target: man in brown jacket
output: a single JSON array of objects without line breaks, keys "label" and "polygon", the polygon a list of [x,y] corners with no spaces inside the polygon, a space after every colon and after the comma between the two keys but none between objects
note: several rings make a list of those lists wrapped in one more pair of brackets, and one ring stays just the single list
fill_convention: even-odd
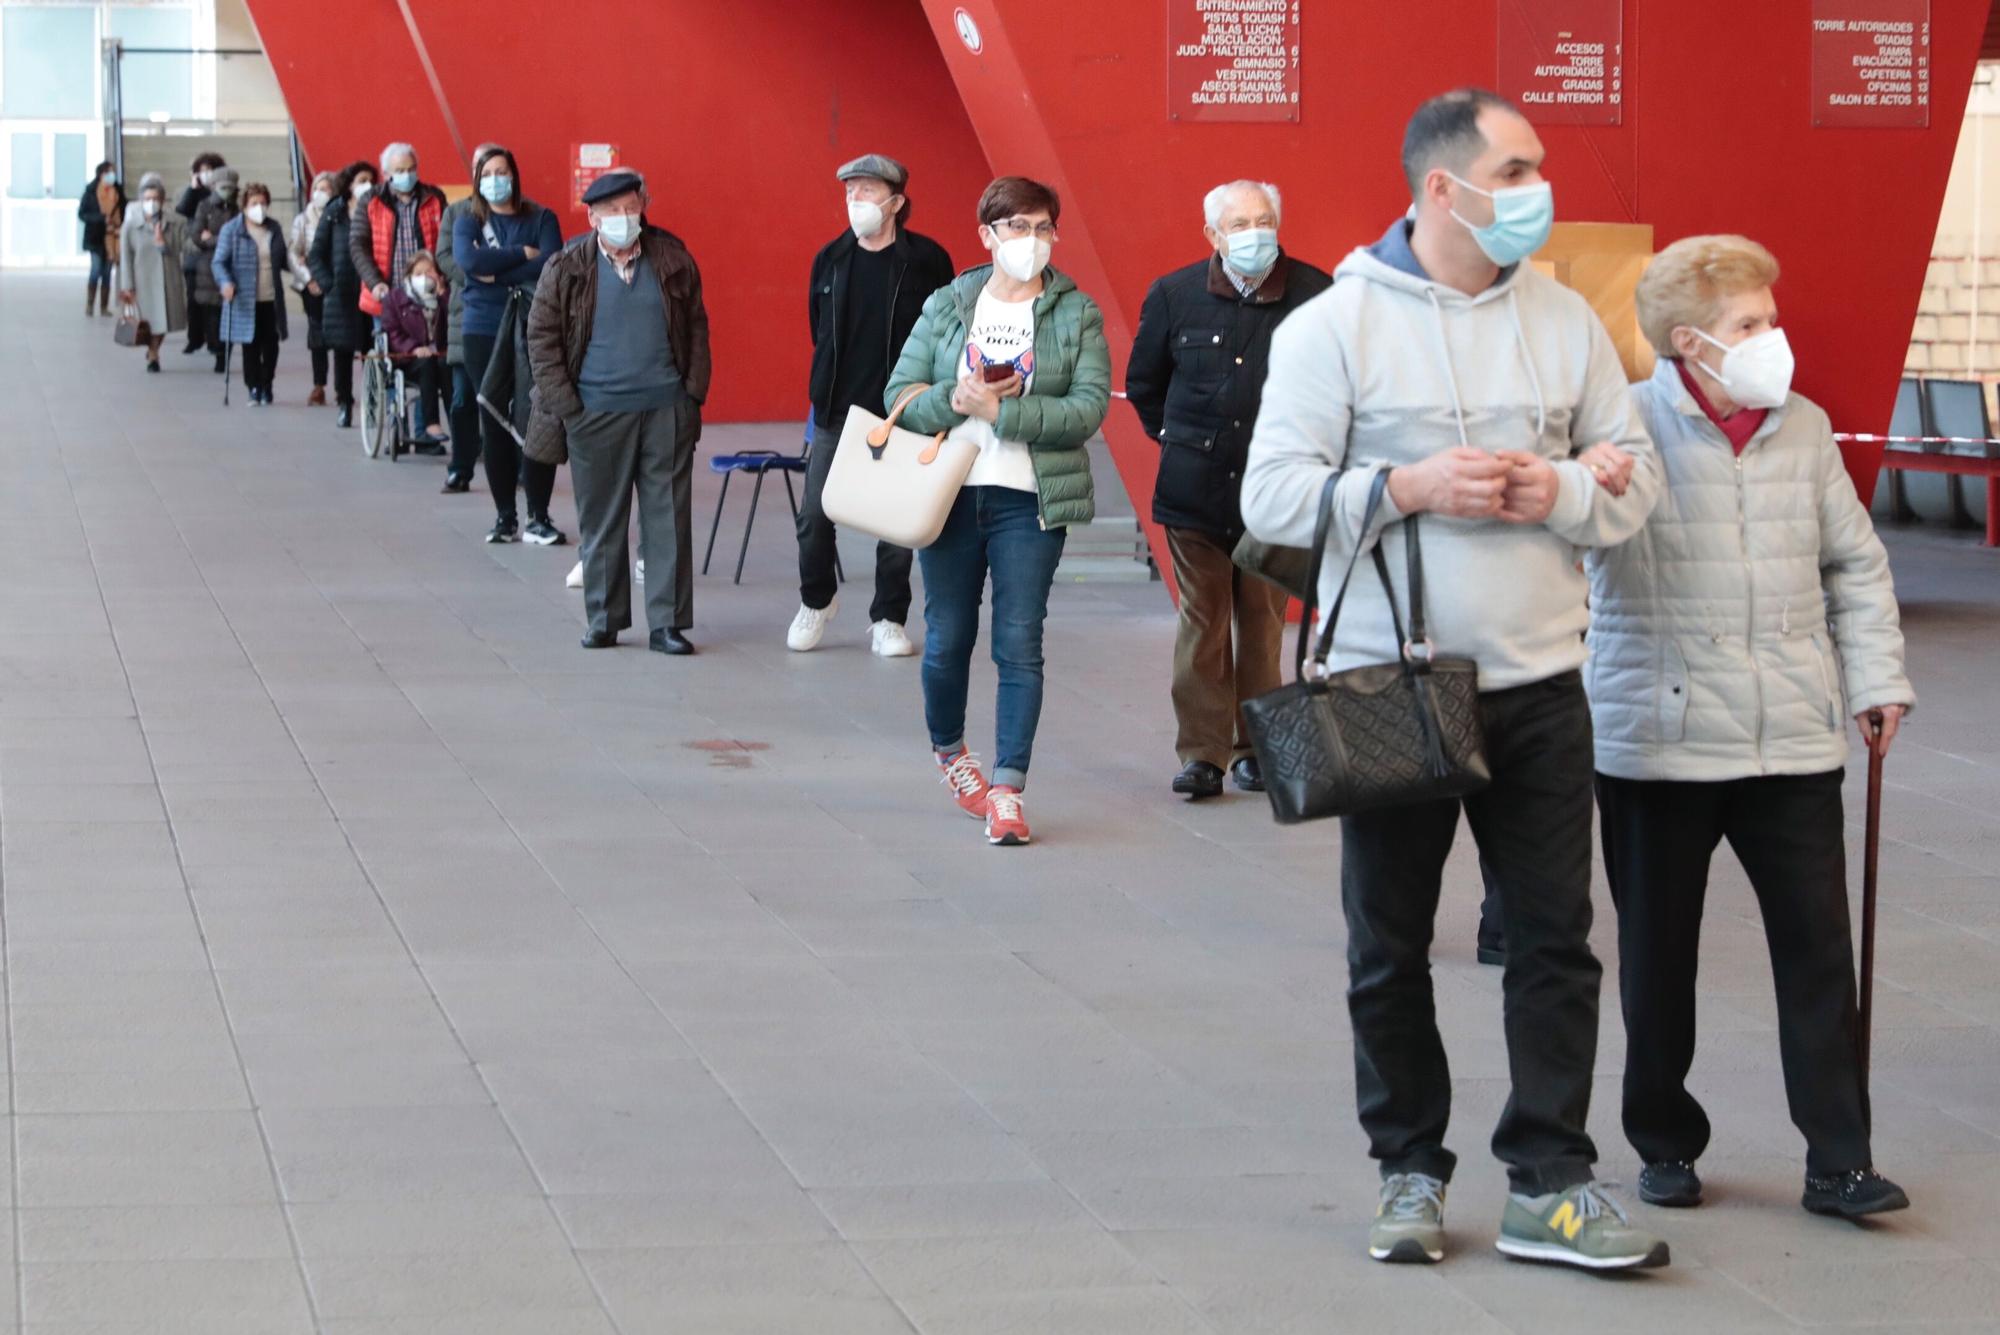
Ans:
[{"label": "man in brown jacket", "polygon": [[651,650],[679,656],[695,652],[683,632],[692,624],[691,464],[710,378],[708,325],[697,267],[681,241],[644,220],[647,196],[642,176],[621,170],[598,179],[584,195],[594,231],[567,246],[545,266],[529,317],[528,356],[540,406],[560,419],[565,428],[578,518],[588,629],[581,642],[585,649],[610,647],[631,623],[631,586],[627,536],[633,493],[638,495],[641,554],[646,566],[646,606]]}]

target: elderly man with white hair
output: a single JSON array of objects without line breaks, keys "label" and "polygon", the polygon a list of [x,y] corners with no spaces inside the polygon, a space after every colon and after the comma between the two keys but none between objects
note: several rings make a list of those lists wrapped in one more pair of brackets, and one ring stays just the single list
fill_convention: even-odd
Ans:
[{"label": "elderly man with white hair", "polygon": [[[417,153],[409,143],[393,142],[381,152],[379,185],[354,211],[349,237],[351,259],[361,282],[360,309],[379,319],[383,301],[412,256],[420,252],[437,253],[447,199],[437,186],[419,181]],[[443,454],[444,446],[434,440],[417,445],[418,454]]]},{"label": "elderly man with white hair", "polygon": [[1262,781],[1241,716],[1241,702],[1278,687],[1286,594],[1235,567],[1231,553],[1244,531],[1239,502],[1249,443],[1259,408],[1273,330],[1293,310],[1332,285],[1327,272],[1287,256],[1277,242],[1282,204],[1279,189],[1268,183],[1239,179],[1210,190],[1204,200],[1204,235],[1212,253],[1155,281],[1145,300],[1127,371],[1126,392],[1147,432],[1162,448],[1153,504],[1153,519],[1165,527],[1180,601],[1172,684],[1181,768],[1171,784],[1174,792],[1195,800],[1220,795],[1227,767],[1242,791],[1262,791]]}]

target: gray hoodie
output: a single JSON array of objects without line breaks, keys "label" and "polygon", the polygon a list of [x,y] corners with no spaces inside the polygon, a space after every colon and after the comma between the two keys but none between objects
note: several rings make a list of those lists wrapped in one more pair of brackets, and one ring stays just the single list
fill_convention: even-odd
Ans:
[{"label": "gray hoodie", "polygon": [[[1277,330],[1242,489],[1243,516],[1249,531],[1264,542],[1310,547],[1324,481],[1340,473],[1320,600],[1328,607],[1348,555],[1381,539],[1406,614],[1403,518],[1386,494],[1373,529],[1360,532],[1366,498],[1375,473],[1459,446],[1530,451],[1551,460],[1561,479],[1555,509],[1539,526],[1423,514],[1421,524],[1430,637],[1441,655],[1474,658],[1483,691],[1524,685],[1577,669],[1585,659],[1586,582],[1577,565],[1583,549],[1619,544],[1641,529],[1660,492],[1658,464],[1608,334],[1583,297],[1523,264],[1503,271],[1490,288],[1473,297],[1428,278],[1410,249],[1408,220],[1399,220],[1374,247],[1354,251],[1337,269],[1335,286],[1296,310]],[[1394,660],[1399,651],[1380,585],[1364,556],[1343,609],[1334,644],[1334,669]],[[1638,463],[1625,496],[1614,499],[1572,455],[1605,440],[1635,455]]]}]

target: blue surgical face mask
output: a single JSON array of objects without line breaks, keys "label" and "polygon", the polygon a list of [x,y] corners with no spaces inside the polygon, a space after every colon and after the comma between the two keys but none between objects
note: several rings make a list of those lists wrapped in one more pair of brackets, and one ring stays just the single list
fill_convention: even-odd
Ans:
[{"label": "blue surgical face mask", "polygon": [[479,187],[482,197],[491,204],[505,203],[512,198],[513,184],[512,177],[508,175],[487,175],[481,177]]},{"label": "blue surgical face mask", "polygon": [[1277,259],[1279,252],[1276,229],[1250,228],[1228,234],[1225,238],[1228,262],[1238,273],[1247,277],[1262,275],[1270,269]]},{"label": "blue surgical face mask", "polygon": [[1518,263],[1540,249],[1547,241],[1552,229],[1554,218],[1552,187],[1547,181],[1488,192],[1448,172],[1454,182],[1493,201],[1494,221],[1485,227],[1473,226],[1454,209],[1451,216],[1470,231],[1483,253],[1496,264],[1504,268]]},{"label": "blue surgical face mask", "polygon": [[615,249],[622,250],[630,246],[639,236],[642,221],[637,215],[621,214],[606,214],[599,217],[597,221],[598,228],[606,243]]},{"label": "blue surgical face mask", "polygon": [[407,194],[413,191],[418,181],[417,173],[413,170],[394,172],[391,177],[391,183],[394,190],[399,193]]}]

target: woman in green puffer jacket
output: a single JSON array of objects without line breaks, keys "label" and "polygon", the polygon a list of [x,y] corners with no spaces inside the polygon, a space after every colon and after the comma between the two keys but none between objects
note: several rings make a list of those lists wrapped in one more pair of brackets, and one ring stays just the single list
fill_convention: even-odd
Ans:
[{"label": "woman in green puffer jacket", "polygon": [[[926,595],[926,643],[921,670],[926,719],[939,770],[961,810],[984,821],[990,844],[1014,846],[1031,840],[1021,801],[1043,698],[1043,630],[1050,591],[1069,525],[1091,522],[1094,505],[1086,443],[1099,429],[1109,405],[1109,361],[1101,311],[1067,276],[1048,266],[1061,204],[1053,189],[1022,177],[1002,177],[987,187],[978,204],[979,235],[995,263],[974,268],[931,296],[888,381],[885,409],[912,387],[928,386],[903,409],[902,426],[977,444],[980,454],[936,543],[919,553]],[[992,653],[998,671],[997,760],[990,788],[964,738],[970,666],[989,570],[993,589]]]}]

